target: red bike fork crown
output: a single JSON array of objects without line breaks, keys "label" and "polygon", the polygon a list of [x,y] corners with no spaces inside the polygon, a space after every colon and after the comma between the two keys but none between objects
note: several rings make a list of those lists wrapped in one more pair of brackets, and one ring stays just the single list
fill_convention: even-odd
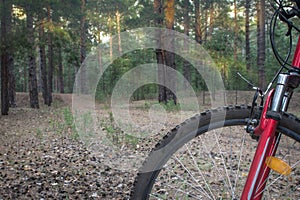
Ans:
[{"label": "red bike fork crown", "polygon": [[270,169],[266,164],[265,161],[268,156],[274,156],[276,152],[277,148],[277,143],[278,133],[276,132],[276,128],[278,123],[279,122],[273,119],[268,119],[266,116],[267,111],[274,93],[273,89],[269,94],[267,98],[266,103],[262,112],[262,115],[259,126],[255,130],[255,135],[260,136],[260,137],[254,158],[252,162],[246,183],[240,200],[259,200],[262,198],[263,192],[265,188]]}]

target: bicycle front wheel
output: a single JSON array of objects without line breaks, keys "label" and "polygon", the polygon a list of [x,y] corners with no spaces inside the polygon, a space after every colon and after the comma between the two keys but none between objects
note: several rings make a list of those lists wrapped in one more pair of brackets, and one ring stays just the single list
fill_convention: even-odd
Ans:
[{"label": "bicycle front wheel", "polygon": [[[141,168],[135,180],[134,186],[131,195],[131,199],[239,199],[244,187],[252,159],[254,155],[257,143],[244,131],[244,127],[249,116],[251,108],[247,106],[236,106],[234,107],[227,107],[205,112],[190,119],[179,125],[165,136],[156,146],[151,152]],[[300,120],[288,114],[284,114],[278,129],[283,135],[278,150],[277,156],[289,163],[293,169],[292,174],[287,177],[282,176],[273,172],[270,174],[264,194],[265,199],[300,199],[300,177],[299,162],[300,156],[299,137],[293,138],[287,137],[286,135],[300,136]],[[259,117],[260,113],[258,108],[255,115]],[[215,120],[210,120],[213,114]],[[217,116],[224,116],[225,112],[225,119]]]}]

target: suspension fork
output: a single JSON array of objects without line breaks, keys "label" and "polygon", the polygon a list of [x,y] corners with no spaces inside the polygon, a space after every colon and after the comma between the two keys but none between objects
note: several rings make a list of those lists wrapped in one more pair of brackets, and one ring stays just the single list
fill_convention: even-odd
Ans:
[{"label": "suspension fork", "polygon": [[276,128],[278,124],[278,121],[273,119],[267,118],[268,108],[274,95],[274,89],[269,94],[266,100],[259,126],[254,130],[254,134],[260,138],[258,144],[250,169],[246,183],[240,200],[257,200],[261,199],[263,190],[265,189],[266,181],[270,171],[270,169],[266,166],[265,161],[268,156],[273,156],[275,153],[277,148],[277,144],[276,142],[278,137],[278,133],[276,132]]}]

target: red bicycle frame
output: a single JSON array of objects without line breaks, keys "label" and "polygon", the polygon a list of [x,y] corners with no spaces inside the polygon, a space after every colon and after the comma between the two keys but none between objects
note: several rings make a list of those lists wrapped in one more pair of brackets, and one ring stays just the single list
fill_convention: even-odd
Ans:
[{"label": "red bicycle frame", "polygon": [[294,58],[292,64],[294,67],[300,69],[300,37],[299,37],[297,46],[295,51]]},{"label": "red bicycle frame", "polygon": [[[280,138],[279,134],[276,130],[278,124],[278,120],[271,118],[267,118],[267,113],[272,103],[274,95],[274,89],[268,95],[263,109],[261,117],[259,126],[254,129],[254,134],[260,138],[258,144],[257,149],[252,162],[246,183],[240,200],[260,200],[262,197],[266,185],[267,179],[269,175],[270,169],[265,162],[267,157],[275,155]],[[297,47],[294,56],[293,63],[292,63],[294,67],[300,69],[300,38],[299,36]]]}]

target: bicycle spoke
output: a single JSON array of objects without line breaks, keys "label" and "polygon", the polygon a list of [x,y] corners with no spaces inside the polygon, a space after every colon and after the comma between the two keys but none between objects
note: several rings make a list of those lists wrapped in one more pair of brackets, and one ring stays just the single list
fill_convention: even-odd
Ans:
[{"label": "bicycle spoke", "polygon": [[[182,193],[183,195],[184,193],[186,197],[191,198],[198,199],[202,199],[202,195],[201,197],[198,197],[194,195],[189,192],[184,191],[180,189],[175,188],[171,186],[169,187],[177,190],[175,191]],[[209,197],[208,195],[207,197]],[[209,199],[211,199],[210,197]]]},{"label": "bicycle spoke", "polygon": [[239,157],[238,166],[236,177],[235,181],[234,190],[235,192],[236,188],[238,182],[240,167],[242,159],[243,151],[244,153],[244,148],[246,137],[247,136],[246,131],[243,136],[242,141],[241,149]]},{"label": "bicycle spoke", "polygon": [[[199,185],[197,180],[196,179],[192,174],[192,172],[190,172],[180,160],[176,157],[175,158],[177,162],[179,162],[182,167],[186,170],[193,180],[197,185],[198,187],[202,188],[201,185]],[[202,189],[208,198],[209,196],[210,200],[212,198],[206,193],[204,189]],[[213,199],[215,199],[214,197]]]},{"label": "bicycle spoke", "polygon": [[206,186],[208,189],[213,198],[214,200],[215,198],[206,180],[202,172],[202,171],[198,166],[196,161],[194,157],[191,153],[189,148],[188,147],[188,152],[193,161],[194,165],[200,174],[204,181]]},{"label": "bicycle spoke", "polygon": [[[209,156],[209,157],[213,164],[214,168],[215,169],[216,169],[218,175],[222,180],[223,181],[224,181],[226,186],[228,189],[229,191],[229,187],[227,183],[227,182],[221,172],[214,158],[212,157],[211,153],[212,152],[207,149],[207,144],[206,146],[205,141],[204,143],[201,137],[201,142],[203,146],[204,148],[205,146],[205,150],[206,152]],[[214,141],[217,142],[217,140]]]},{"label": "bicycle spoke", "polygon": [[[228,181],[231,193],[233,192],[232,184],[231,183],[227,168],[225,162],[223,154],[221,150],[220,144],[221,143],[217,142],[218,147],[221,157],[223,164],[224,169],[226,174],[227,181]],[[219,141],[218,137],[214,132],[214,135],[216,139],[216,141]]]},{"label": "bicycle spoke", "polygon": [[[181,181],[181,185],[185,187],[188,186],[190,187],[192,192],[184,192],[190,197],[192,196],[197,197],[191,193],[193,193],[198,192],[204,196],[209,197],[207,198],[212,199],[203,188],[199,185],[198,184],[198,181],[194,178],[193,182],[197,183],[197,184],[194,184],[178,174],[178,171],[176,174],[173,169],[169,169],[167,166],[164,170],[170,173],[173,177],[167,179],[171,179],[176,181],[176,179],[180,181]],[[189,177],[194,177],[192,174],[177,157],[172,159],[177,162],[182,166]],[[174,196],[177,196],[176,193],[179,192],[183,193],[183,190],[180,189],[180,185],[179,187],[175,187],[170,184],[164,184],[164,187],[167,187],[173,189],[175,192]],[[155,193],[160,193],[158,192],[163,191],[163,189],[160,189]],[[155,195],[153,194],[150,196],[154,196],[159,197],[159,195]],[[160,188],[160,184],[158,184],[159,188]],[[178,183],[177,185],[179,185]]]}]

